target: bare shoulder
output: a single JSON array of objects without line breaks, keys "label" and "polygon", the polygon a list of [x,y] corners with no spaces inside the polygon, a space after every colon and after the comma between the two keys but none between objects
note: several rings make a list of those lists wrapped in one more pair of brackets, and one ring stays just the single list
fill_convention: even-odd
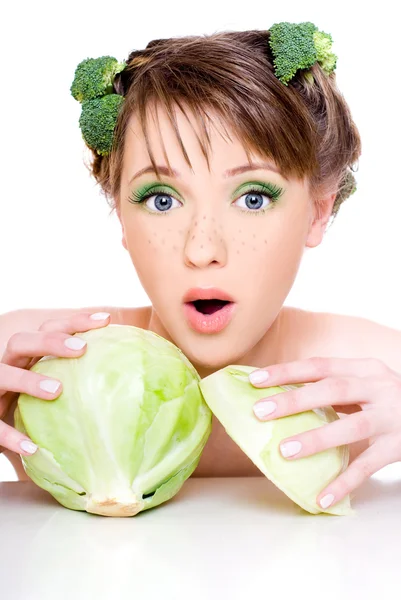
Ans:
[{"label": "bare shoulder", "polygon": [[401,373],[401,331],[378,322],[363,317],[333,313],[315,312],[290,307],[286,307],[287,311],[285,315],[284,335],[287,342],[293,341],[293,356],[286,360],[294,360],[311,357],[376,358],[382,361],[391,368]]}]

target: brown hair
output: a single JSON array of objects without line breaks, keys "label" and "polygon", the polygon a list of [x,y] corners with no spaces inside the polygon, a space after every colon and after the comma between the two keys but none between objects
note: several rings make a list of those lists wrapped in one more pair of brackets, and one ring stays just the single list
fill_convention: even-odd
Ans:
[{"label": "brown hair", "polygon": [[274,161],[285,175],[309,179],[310,190],[319,212],[319,193],[337,193],[331,216],[336,216],[341,204],[351,193],[353,178],[350,174],[361,153],[360,137],[345,100],[336,85],[335,72],[328,77],[317,63],[308,70],[298,72],[287,87],[274,76],[273,59],[268,43],[270,31],[253,30],[241,32],[223,32],[202,36],[192,36],[150,41],[145,49],[132,51],[127,60],[127,68],[114,79],[114,91],[124,96],[125,101],[118,117],[113,139],[113,148],[108,156],[100,156],[94,150],[89,168],[114,211],[119,193],[123,161],[125,133],[130,116],[137,110],[152,165],[159,176],[147,135],[147,111],[154,100],[165,108],[173,125],[187,163],[191,165],[179,133],[173,109],[175,105],[184,110],[184,104],[191,109],[203,132],[199,143],[209,166],[208,150],[210,146],[206,126],[208,109],[212,109],[223,123],[227,123],[241,141],[249,159],[248,150]]}]

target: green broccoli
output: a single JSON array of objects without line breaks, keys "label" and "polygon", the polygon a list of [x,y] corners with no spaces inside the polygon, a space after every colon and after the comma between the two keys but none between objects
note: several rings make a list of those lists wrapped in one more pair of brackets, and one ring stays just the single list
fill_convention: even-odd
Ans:
[{"label": "green broccoli", "polygon": [[346,174],[340,187],[333,205],[332,212],[332,216],[336,217],[342,203],[357,191],[357,183],[355,178],[353,174],[350,170],[347,170]]},{"label": "green broccoli", "polygon": [[345,176],[343,184],[341,191],[341,196],[345,199],[355,193],[357,189],[357,185],[356,180],[353,174],[350,170],[348,170]]},{"label": "green broccoli", "polygon": [[282,22],[274,25],[270,28],[270,33],[269,44],[272,51],[276,75],[286,86],[299,69],[308,69],[318,61],[322,63],[322,67],[328,75],[335,68],[337,57],[331,51],[331,47],[332,39],[330,35],[318,31],[317,27],[311,22],[297,23]]},{"label": "green broccoli", "polygon": [[96,150],[99,155],[107,155],[111,151],[113,140],[113,134],[116,123],[117,117],[121,107],[125,100],[123,96],[116,94],[108,94],[102,97],[84,101],[82,104],[82,109],[79,122],[83,138],[90,148]]},{"label": "green broccoli", "polygon": [[315,31],[313,35],[314,43],[317,53],[317,59],[322,68],[325,72],[328,75],[334,71],[336,67],[337,57],[331,50],[332,42],[333,41],[331,35],[323,32]]},{"label": "green broccoli", "polygon": [[119,63],[116,58],[109,56],[103,56],[95,59],[88,58],[80,62],[76,68],[73,82],[70,89],[72,95],[77,101],[82,102],[106,95],[112,93],[112,88],[113,80],[116,74],[124,70],[126,64],[124,61]]}]

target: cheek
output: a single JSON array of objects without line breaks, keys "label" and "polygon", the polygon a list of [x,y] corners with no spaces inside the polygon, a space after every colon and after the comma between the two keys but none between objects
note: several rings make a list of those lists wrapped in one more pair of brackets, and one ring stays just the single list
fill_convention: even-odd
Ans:
[{"label": "cheek", "polygon": [[[149,220],[143,220],[138,218],[125,225],[125,237],[129,254],[136,270],[141,279],[150,279],[155,276],[159,277],[166,272],[166,268],[167,264],[171,265],[171,261],[177,258],[180,246],[182,243],[182,230],[177,231],[171,227],[161,226],[157,222],[154,226]],[[154,218],[163,221],[163,216]]]},{"label": "cheek", "polygon": [[249,291],[249,297],[262,294],[264,296],[279,295],[286,294],[293,283],[297,273],[303,256],[305,241],[303,232],[299,231],[297,227],[290,229],[286,226],[280,226],[276,222],[277,227],[266,227],[258,232],[240,236],[232,242],[232,250],[231,255],[236,265],[236,271],[242,273],[242,279]]}]

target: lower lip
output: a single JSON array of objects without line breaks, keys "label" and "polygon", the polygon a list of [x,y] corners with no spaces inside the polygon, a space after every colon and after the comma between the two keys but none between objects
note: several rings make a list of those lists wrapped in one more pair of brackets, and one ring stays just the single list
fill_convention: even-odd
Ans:
[{"label": "lower lip", "polygon": [[211,334],[219,332],[227,326],[231,319],[234,311],[235,305],[234,303],[229,303],[225,305],[219,310],[212,314],[204,314],[196,310],[195,306],[191,303],[184,303],[184,312],[187,320],[191,328],[198,332],[202,333]]}]

